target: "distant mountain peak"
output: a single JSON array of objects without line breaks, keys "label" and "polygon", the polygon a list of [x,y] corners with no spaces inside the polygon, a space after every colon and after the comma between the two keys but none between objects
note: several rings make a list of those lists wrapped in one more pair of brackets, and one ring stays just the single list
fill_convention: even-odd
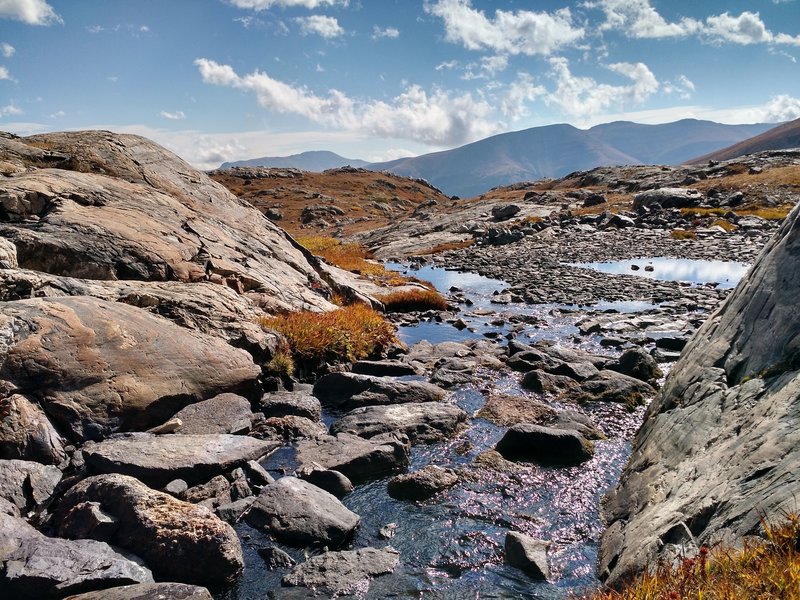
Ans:
[{"label": "distant mountain peak", "polygon": [[283,157],[264,157],[223,163],[219,169],[226,169],[236,167],[257,167],[294,168],[312,172],[321,172],[328,169],[337,168],[345,166],[360,167],[367,166],[367,162],[362,160],[346,158],[328,150],[314,150]]}]

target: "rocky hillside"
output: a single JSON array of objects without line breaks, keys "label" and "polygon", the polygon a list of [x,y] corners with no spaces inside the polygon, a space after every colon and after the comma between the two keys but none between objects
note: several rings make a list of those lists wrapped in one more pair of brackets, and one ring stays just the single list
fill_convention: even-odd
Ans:
[{"label": "rocky hillside", "polygon": [[604,510],[608,527],[602,539],[600,570],[609,583],[615,583],[642,569],[654,559],[696,552],[699,546],[731,542],[762,531],[763,521],[777,522],[798,509],[800,461],[800,316],[797,310],[797,296],[800,291],[800,208],[795,209],[762,253],[753,268],[718,312],[697,332],[669,376],[662,393],[648,408],[643,426],[636,437],[632,456],[617,487],[607,497]]},{"label": "rocky hillside", "polygon": [[412,214],[420,207],[449,201],[443,193],[426,182],[390,174],[348,167],[328,170],[321,173],[308,172],[295,169],[274,169],[255,167],[240,167],[210,172],[211,177],[260,210],[269,218],[294,235],[302,236],[317,233],[346,235],[382,227]]},{"label": "rocky hillside", "polygon": [[771,150],[778,150],[800,148],[800,119],[780,125],[766,132],[715,152],[710,153],[689,162],[698,164],[712,160],[728,160],[753,153]]}]

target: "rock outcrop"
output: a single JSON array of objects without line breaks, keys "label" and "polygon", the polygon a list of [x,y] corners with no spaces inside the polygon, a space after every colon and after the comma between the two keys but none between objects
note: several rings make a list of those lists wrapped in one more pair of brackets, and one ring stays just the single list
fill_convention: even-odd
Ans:
[{"label": "rock outcrop", "polygon": [[797,492],[800,487],[800,312],[796,309],[800,288],[800,208],[795,208],[742,282],[715,315],[707,321],[690,342],[667,379],[662,393],[648,408],[644,424],[636,436],[632,456],[617,487],[607,497],[603,509],[607,527],[601,542],[600,576],[614,585],[674,550],[690,553],[698,546],[733,542],[742,536],[760,533],[762,520],[779,523],[788,512],[797,511]]}]

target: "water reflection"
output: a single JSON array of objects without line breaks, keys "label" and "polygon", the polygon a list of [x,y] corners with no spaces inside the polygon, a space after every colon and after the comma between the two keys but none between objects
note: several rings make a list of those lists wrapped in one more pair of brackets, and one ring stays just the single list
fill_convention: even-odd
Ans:
[{"label": "water reflection", "polygon": [[710,260],[700,260],[659,257],[640,258],[608,262],[571,263],[571,266],[577,266],[611,274],[626,274],[667,281],[680,281],[694,284],[711,283],[718,283],[720,288],[731,288],[735,287],[751,266],[745,263]]}]

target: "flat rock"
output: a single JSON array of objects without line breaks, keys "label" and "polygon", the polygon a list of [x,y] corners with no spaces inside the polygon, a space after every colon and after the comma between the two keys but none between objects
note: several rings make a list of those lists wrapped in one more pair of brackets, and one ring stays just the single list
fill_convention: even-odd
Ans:
[{"label": "flat rock", "polygon": [[13,460],[0,460],[0,496],[16,506],[21,513],[27,512],[50,498],[62,477],[62,473],[57,467],[36,462],[12,459]]},{"label": "flat rock", "polygon": [[418,373],[414,366],[399,360],[390,360],[376,361],[362,360],[353,364],[352,371],[354,373],[381,377],[386,376],[390,376],[394,377],[401,376],[417,375]]},{"label": "flat rock", "polygon": [[119,435],[101,442],[84,446],[83,451],[87,467],[94,473],[118,473],[135,477],[149,485],[159,488],[176,479],[182,479],[191,485],[206,481],[219,474],[228,472],[250,460],[256,460],[272,452],[278,447],[278,443],[259,440],[249,437],[224,434],[190,435],[155,435],[142,433],[118,434]]},{"label": "flat rock", "polygon": [[347,373],[333,373],[321,377],[314,386],[313,394],[326,406],[347,410],[363,406],[407,403],[412,402],[432,402],[445,400],[446,393],[440,388],[427,382],[417,381],[404,381],[386,377],[377,377]]},{"label": "flat rock", "polygon": [[37,531],[23,520],[0,513],[0,530],[4,533],[0,545],[0,588],[12,598],[58,598],[66,595],[129,584],[153,582],[152,574],[148,569],[114,551],[108,544],[92,540],[69,540],[47,537]]},{"label": "flat rock", "polygon": [[210,592],[204,587],[180,583],[152,583],[148,584],[139,584],[83,593],[70,596],[64,600],[189,600],[213,600]]},{"label": "flat rock", "polygon": [[352,538],[360,521],[360,517],[348,509],[333,495],[305,481],[292,477],[284,477],[263,488],[245,517],[248,523],[271,534],[280,541],[289,545],[302,548],[311,545],[340,547]]},{"label": "flat rock", "polygon": [[314,485],[330,493],[340,499],[353,491],[354,487],[351,481],[342,473],[338,471],[330,469],[324,469],[307,465],[297,471],[297,477]]},{"label": "flat rock", "polygon": [[520,384],[525,388],[539,394],[559,395],[566,392],[573,392],[580,389],[580,385],[572,378],[565,375],[559,375],[548,373],[539,369],[535,369],[525,373]]},{"label": "flat rock", "polygon": [[546,420],[555,419],[556,411],[545,404],[529,397],[522,395],[498,394],[491,394],[476,416],[487,420],[497,425],[508,427],[520,423],[544,424]]},{"label": "flat rock", "polygon": [[281,417],[270,417],[255,423],[251,435],[260,439],[288,443],[304,439],[316,437],[326,434],[328,430],[324,423],[301,416],[289,415]]},{"label": "flat rock", "polygon": [[151,489],[133,477],[114,474],[90,477],[80,482],[67,491],[59,503],[55,515],[59,535],[66,537],[93,537],[94,531],[83,528],[84,521],[73,517],[87,501],[98,503],[102,511],[116,520],[116,529],[108,542],[126,549],[143,558],[159,578],[201,585],[220,585],[232,582],[244,567],[241,546],[234,530],[207,508],[178,500],[168,494]]},{"label": "flat rock", "polygon": [[323,436],[297,442],[296,461],[301,465],[312,464],[339,471],[356,484],[372,478],[403,470],[409,465],[408,440],[399,438],[392,434],[379,435],[369,439],[345,433],[341,433],[334,436]]},{"label": "flat rock", "polygon": [[386,433],[397,432],[405,434],[412,442],[422,442],[429,443],[448,438],[457,432],[467,420],[468,415],[456,405],[439,402],[427,402],[425,403],[408,403],[399,405],[371,406],[354,409],[331,425],[331,434],[348,433],[367,438]]},{"label": "flat rock", "polygon": [[310,394],[302,392],[274,392],[265,394],[261,399],[260,404],[261,411],[265,417],[276,417],[295,416],[304,417],[313,421],[319,421],[321,417],[321,406],[319,400]]},{"label": "flat rock", "polygon": [[533,579],[540,580],[547,580],[550,576],[550,572],[547,559],[547,549],[551,542],[541,540],[516,532],[508,532],[505,539],[505,560],[509,564],[520,569]]},{"label": "flat rock", "polygon": [[249,431],[253,417],[249,401],[245,398],[235,394],[225,393],[203,401],[192,404],[182,409],[171,418],[181,420],[181,424],[176,432],[183,435],[200,434],[235,434]]},{"label": "flat rock", "polygon": [[385,549],[364,548],[355,551],[329,552],[313,557],[298,566],[281,581],[284,586],[300,586],[317,590],[333,596],[338,596],[359,590],[363,591],[371,578],[393,572],[399,561],[399,555],[395,550]]},{"label": "flat rock", "polygon": [[260,369],[246,352],[233,348],[221,339],[190,331],[135,307],[86,297],[59,297],[7,302],[0,304],[0,334],[8,341],[0,377],[29,398],[38,401],[52,420],[76,441],[99,438],[121,428],[145,428],[161,422],[186,405],[227,391],[250,393],[256,387]]},{"label": "flat rock", "polygon": [[581,383],[580,392],[575,397],[578,402],[594,401],[622,403],[631,406],[636,406],[642,404],[656,393],[655,389],[650,385],[638,379],[610,370],[604,370],[599,372],[597,376]]},{"label": "flat rock", "polygon": [[393,477],[387,484],[387,489],[390,496],[397,499],[406,500],[425,500],[458,483],[459,478],[455,471],[434,465],[429,465],[417,471]]},{"label": "flat rock", "polygon": [[544,464],[561,464],[565,465],[578,464],[590,459],[594,453],[594,445],[575,430],[559,429],[529,424],[519,424],[508,429],[496,446],[497,451],[509,460],[525,460],[534,461]]},{"label": "flat rock", "polygon": [[659,368],[655,359],[649,354],[641,348],[633,348],[622,353],[618,359],[607,366],[608,370],[613,370],[653,385],[663,375]]},{"label": "flat rock", "polygon": [[39,406],[21,394],[14,394],[0,399],[0,414],[5,415],[0,422],[0,458],[31,460],[49,464],[60,464],[66,459],[63,440]]}]

